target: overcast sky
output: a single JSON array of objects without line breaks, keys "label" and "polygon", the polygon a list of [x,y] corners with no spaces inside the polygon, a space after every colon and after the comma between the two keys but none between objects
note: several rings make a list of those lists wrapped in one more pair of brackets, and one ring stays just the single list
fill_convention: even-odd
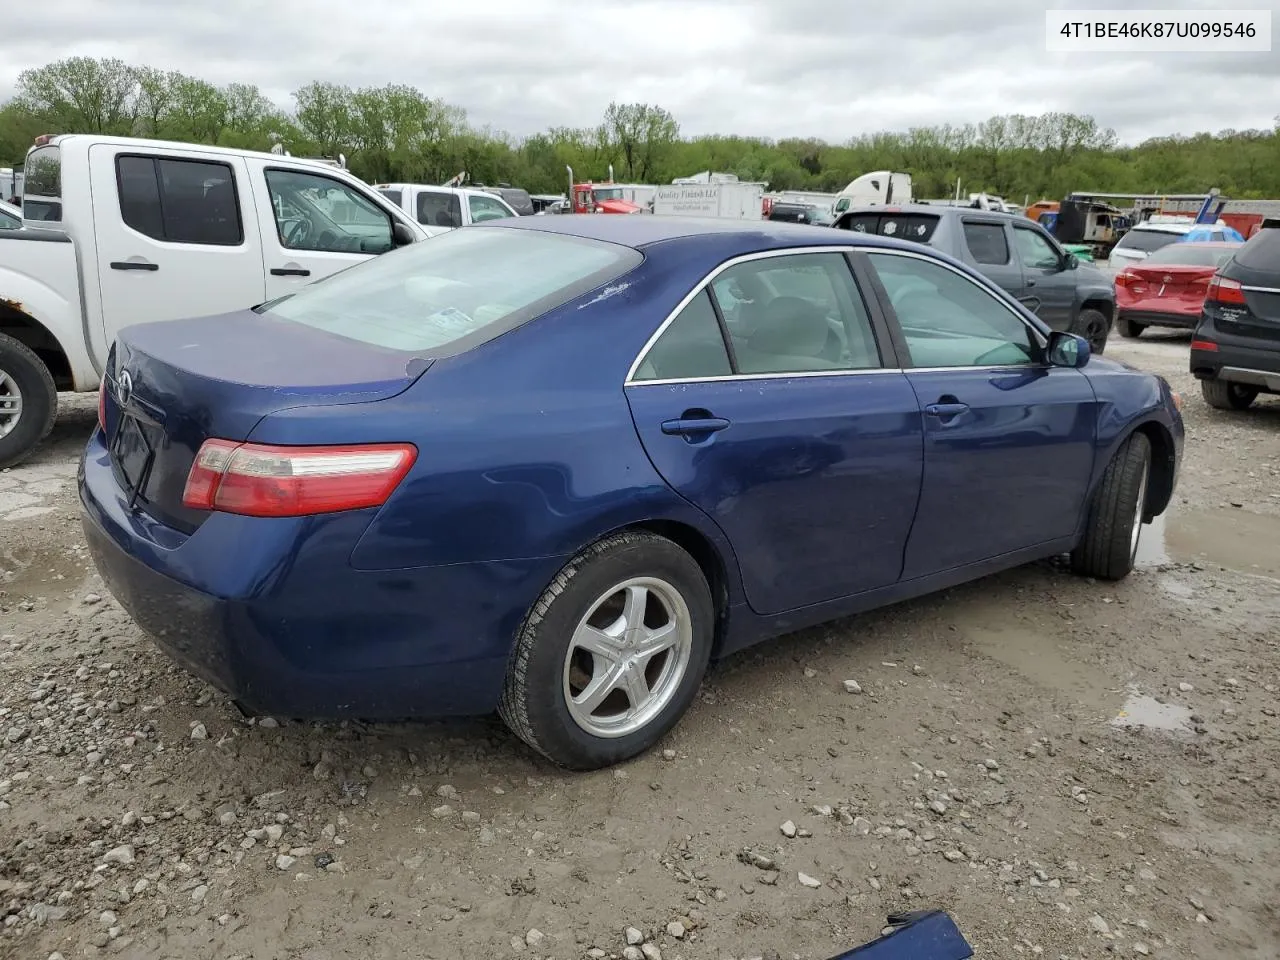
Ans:
[{"label": "overcast sky", "polygon": [[773,137],[816,136],[838,142],[860,133],[922,125],[977,122],[997,113],[1038,113],[1055,109],[1090,114],[1130,142],[1157,135],[1237,128],[1271,128],[1280,106],[1280,54],[1049,54],[1045,52],[1045,7],[1130,9],[1145,6],[1215,9],[1275,7],[1275,0],[1156,0],[1152,3],[1003,0],[650,0],[488,0],[460,3],[395,0],[14,0],[0,16],[0,101],[13,95],[20,70],[74,55],[108,57],[191,73],[218,84],[249,81],[283,105],[292,107],[291,91],[316,78],[357,86],[404,82],[466,109],[472,123],[524,135],[549,127],[594,125],[610,100],[657,103],[673,112],[685,135],[721,132]]}]

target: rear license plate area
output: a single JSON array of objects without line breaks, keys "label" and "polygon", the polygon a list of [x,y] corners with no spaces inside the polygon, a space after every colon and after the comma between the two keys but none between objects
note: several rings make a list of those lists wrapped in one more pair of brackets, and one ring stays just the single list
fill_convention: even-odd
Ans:
[{"label": "rear license plate area", "polygon": [[155,457],[155,447],[149,435],[149,427],[133,415],[122,414],[112,445],[112,456],[122,487],[134,503],[143,494]]}]

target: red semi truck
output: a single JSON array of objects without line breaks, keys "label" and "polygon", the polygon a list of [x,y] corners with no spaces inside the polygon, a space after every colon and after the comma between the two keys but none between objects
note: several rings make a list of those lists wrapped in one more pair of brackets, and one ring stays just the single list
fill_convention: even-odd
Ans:
[{"label": "red semi truck", "polygon": [[569,176],[571,212],[579,213],[635,214],[644,212],[644,207],[625,198],[623,186],[613,183],[612,165],[610,167],[610,176],[607,182],[597,184],[590,181],[580,183],[575,181],[572,167],[565,166]]}]

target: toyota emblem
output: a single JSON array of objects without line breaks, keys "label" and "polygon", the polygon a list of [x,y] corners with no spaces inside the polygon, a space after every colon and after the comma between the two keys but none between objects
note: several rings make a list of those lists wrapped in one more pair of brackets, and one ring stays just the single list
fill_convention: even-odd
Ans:
[{"label": "toyota emblem", "polygon": [[133,390],[133,383],[131,375],[128,370],[122,370],[117,377],[117,383],[116,396],[118,404],[123,408],[127,406],[131,398]]}]

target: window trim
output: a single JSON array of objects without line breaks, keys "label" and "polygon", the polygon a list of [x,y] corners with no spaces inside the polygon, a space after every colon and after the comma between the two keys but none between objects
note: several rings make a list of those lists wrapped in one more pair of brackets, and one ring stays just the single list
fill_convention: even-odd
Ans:
[{"label": "window trim", "polygon": [[[326,254],[351,254],[353,251],[339,251],[308,249],[300,249],[288,247],[280,231],[280,222],[276,215],[268,175],[273,172],[311,176],[328,181],[360,195],[387,218],[392,244],[385,253],[396,249],[394,238],[394,227],[397,219],[388,208],[392,203],[379,193],[378,197],[384,202],[378,203],[353,185],[319,170],[304,169],[297,167],[271,164],[263,166],[261,172],[266,192],[267,203],[281,250],[287,253]],[[359,252],[360,256],[370,257],[384,255],[364,252]]]},{"label": "window trim", "polygon": [[[134,233],[151,241],[172,246],[184,246],[231,248],[245,247],[247,243],[247,233],[241,200],[240,187],[234,164],[228,160],[182,155],[166,155],[125,150],[115,153],[113,159],[116,188],[116,204],[121,223]],[[120,163],[121,159],[139,159],[151,161],[157,187],[157,197],[160,210],[162,227],[166,222],[164,213],[165,201],[165,191],[158,165],[161,160],[179,163],[195,163],[223,167],[230,175],[240,239],[233,243],[181,240],[153,237],[135,228],[125,220],[123,208],[123,196]]]},{"label": "window trim", "polygon": [[[851,254],[866,251],[867,247],[851,245],[822,245],[818,246],[779,248],[740,255],[720,263],[696,284],[681,300],[645,342],[631,363],[623,382],[624,387],[636,386],[774,379],[786,379],[862,375],[902,372],[901,367],[891,365],[899,358],[887,354],[877,323],[877,311],[861,288],[861,279],[850,259]],[[753,261],[806,254],[838,254],[844,262],[855,290],[862,299],[883,366],[843,370],[804,371],[788,373],[731,374],[727,376],[679,378],[652,380],[636,380],[635,375],[646,359],[649,352],[686,306],[728,269]],[[715,291],[709,291],[721,330],[722,339],[727,337]],[[730,352],[731,362],[736,366],[734,355]],[[732,350],[726,341],[726,351]]]},{"label": "window trim", "polygon": [[1020,371],[1051,366],[1046,359],[1049,335],[1020,312],[1026,308],[1008,302],[1009,294],[994,284],[984,285],[968,275],[962,270],[940,259],[917,252],[892,248],[861,248],[864,254],[883,254],[921,260],[937,265],[955,274],[989,296],[1027,328],[1041,353],[1040,357],[1029,364],[960,365],[946,366],[917,366],[911,359],[910,351],[896,313],[872,261],[868,266],[882,310],[893,331],[895,345],[900,345],[900,360],[904,371],[909,372],[1013,370]]}]

